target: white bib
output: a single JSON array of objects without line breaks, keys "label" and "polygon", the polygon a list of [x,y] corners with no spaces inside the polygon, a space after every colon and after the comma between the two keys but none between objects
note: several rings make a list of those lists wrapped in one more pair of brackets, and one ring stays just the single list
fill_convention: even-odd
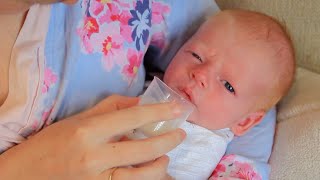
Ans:
[{"label": "white bib", "polygon": [[211,131],[202,127],[186,122],[179,127],[186,131],[187,135],[186,139],[176,148],[167,154],[170,158],[170,161],[168,169],[169,174],[174,178],[178,180],[207,180],[225,153],[228,144],[232,139],[234,135],[228,128],[219,130]]}]

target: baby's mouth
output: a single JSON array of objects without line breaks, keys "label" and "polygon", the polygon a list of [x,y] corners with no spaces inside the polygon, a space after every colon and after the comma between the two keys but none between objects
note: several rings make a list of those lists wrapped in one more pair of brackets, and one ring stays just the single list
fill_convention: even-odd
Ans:
[{"label": "baby's mouth", "polygon": [[187,120],[190,123],[197,124],[194,120],[190,119],[192,115],[195,111],[198,111],[197,104],[196,106],[195,101],[192,90],[188,88],[184,87],[185,88],[178,88],[177,91],[181,96],[194,105],[194,107],[193,111],[190,115]]},{"label": "baby's mouth", "polygon": [[195,105],[192,95],[192,91],[188,89],[184,88],[179,88],[179,94],[181,95],[190,102]]}]

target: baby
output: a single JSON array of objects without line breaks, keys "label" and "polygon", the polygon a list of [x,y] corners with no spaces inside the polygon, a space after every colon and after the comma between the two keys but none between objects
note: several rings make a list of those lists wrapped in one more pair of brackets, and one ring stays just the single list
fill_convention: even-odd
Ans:
[{"label": "baby", "polygon": [[286,93],[292,84],[295,66],[294,59],[294,51],[290,40],[282,26],[270,17],[259,13],[241,10],[226,10],[208,19],[193,36],[178,52],[167,69],[164,76],[164,82],[195,105],[195,110],[190,116],[187,123],[183,124],[182,128],[186,130],[188,136],[184,143],[168,154],[170,158],[169,173],[177,179],[207,179],[210,175],[224,154],[228,143],[232,140],[233,135],[241,136],[261,121],[267,110],[276,104]]}]

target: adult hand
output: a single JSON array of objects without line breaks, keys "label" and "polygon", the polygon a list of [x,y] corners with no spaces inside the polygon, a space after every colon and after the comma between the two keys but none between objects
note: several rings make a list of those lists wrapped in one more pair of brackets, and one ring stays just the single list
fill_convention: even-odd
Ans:
[{"label": "adult hand", "polygon": [[[129,131],[145,124],[163,120],[167,120],[175,118],[179,113],[180,109],[176,104],[172,103],[157,104],[153,105],[135,106],[139,99],[119,96],[113,96],[103,101],[91,109],[82,113],[56,123],[46,128],[26,141],[8,150],[0,156],[0,171],[1,179],[104,179],[108,179],[113,167],[119,167],[113,174],[113,179],[165,179],[170,177],[166,174],[168,158],[163,155],[181,143],[185,136],[184,130],[179,129],[159,136],[137,141],[116,141],[115,138],[120,136]],[[125,167],[142,163],[148,161],[152,161],[141,166],[130,168]]]}]

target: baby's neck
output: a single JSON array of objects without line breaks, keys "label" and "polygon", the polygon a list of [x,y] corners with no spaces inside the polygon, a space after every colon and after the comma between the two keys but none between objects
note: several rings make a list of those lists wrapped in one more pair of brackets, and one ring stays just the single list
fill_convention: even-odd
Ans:
[{"label": "baby's neck", "polygon": [[0,106],[2,105],[6,98],[8,94],[9,80],[9,67],[12,49],[17,38],[24,21],[26,13],[19,13],[15,14],[0,14],[0,22],[1,26],[0,31],[0,40],[1,38],[0,47]]}]

